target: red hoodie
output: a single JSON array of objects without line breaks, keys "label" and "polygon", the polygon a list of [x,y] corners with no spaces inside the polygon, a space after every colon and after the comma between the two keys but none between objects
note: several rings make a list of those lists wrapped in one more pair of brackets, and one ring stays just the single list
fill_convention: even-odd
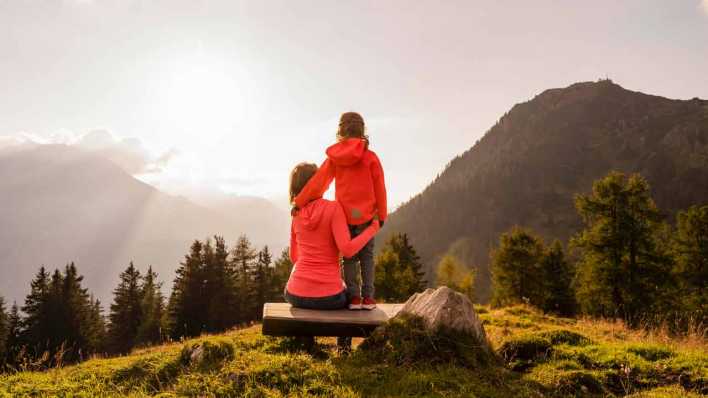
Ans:
[{"label": "red hoodie", "polygon": [[344,289],[339,262],[339,253],[348,258],[357,253],[375,234],[379,228],[378,222],[374,222],[355,238],[351,238],[342,206],[337,202],[321,199],[310,202],[292,219],[291,229],[290,258],[295,265],[286,286],[288,292],[297,296],[306,297],[323,297],[338,294]]},{"label": "red hoodie", "polygon": [[317,172],[306,185],[294,201],[296,206],[301,209],[310,201],[321,197],[328,190],[333,178],[335,182],[335,198],[343,206],[348,224],[353,225],[359,225],[368,222],[377,214],[380,221],[385,221],[387,214],[387,200],[383,169],[377,155],[369,149],[366,141],[358,138],[349,138],[331,146],[326,150],[327,158]]}]

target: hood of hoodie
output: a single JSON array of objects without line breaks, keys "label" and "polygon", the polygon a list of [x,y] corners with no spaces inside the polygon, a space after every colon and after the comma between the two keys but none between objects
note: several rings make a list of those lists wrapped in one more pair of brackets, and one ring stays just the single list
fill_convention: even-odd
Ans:
[{"label": "hood of hoodie", "polygon": [[301,220],[303,227],[309,230],[313,230],[317,228],[324,216],[325,211],[327,207],[327,201],[322,199],[318,199],[309,203],[303,208],[298,211],[297,217]]},{"label": "hood of hoodie", "polygon": [[367,145],[365,139],[353,138],[348,138],[327,148],[326,153],[328,158],[337,166],[352,166],[359,162],[367,149]]}]

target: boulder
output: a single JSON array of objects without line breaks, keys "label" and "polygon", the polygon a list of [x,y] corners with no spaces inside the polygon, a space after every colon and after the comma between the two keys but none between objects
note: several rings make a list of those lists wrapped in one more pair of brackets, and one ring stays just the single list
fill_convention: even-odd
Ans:
[{"label": "boulder", "polygon": [[479,341],[483,349],[488,352],[492,351],[482,324],[471,302],[468,297],[447,287],[443,286],[436,289],[430,288],[421,293],[417,293],[410,297],[396,317],[403,317],[407,314],[422,318],[429,329],[434,330],[444,329],[472,335]]}]

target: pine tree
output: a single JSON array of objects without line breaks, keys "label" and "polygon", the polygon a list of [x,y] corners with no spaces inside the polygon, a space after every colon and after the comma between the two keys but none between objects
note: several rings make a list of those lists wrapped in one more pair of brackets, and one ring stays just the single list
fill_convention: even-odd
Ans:
[{"label": "pine tree", "polygon": [[425,288],[424,275],[421,261],[415,250],[410,244],[406,234],[394,234],[389,239],[376,259],[375,285],[377,297],[383,301],[394,302],[405,301],[413,294],[421,291]]},{"label": "pine tree", "polygon": [[706,287],[708,279],[708,205],[693,206],[686,210],[678,213],[676,232],[674,236],[673,249],[676,261],[673,273],[676,276],[680,299],[679,310],[686,316],[695,317],[697,322],[708,323],[708,291]]},{"label": "pine tree", "polygon": [[22,321],[23,334],[22,338],[27,344],[29,350],[36,354],[43,352],[45,344],[51,336],[53,328],[49,316],[50,312],[49,303],[49,290],[50,276],[42,266],[31,283],[30,292],[26,298],[25,303],[21,310],[27,315]]},{"label": "pine tree", "polygon": [[202,293],[204,289],[204,266],[202,260],[203,244],[197,240],[191,245],[190,252],[177,270],[169,305],[169,314],[170,332],[173,338],[197,336],[202,332],[207,321],[208,312],[204,310],[208,304],[202,301]]},{"label": "pine tree", "polygon": [[531,231],[518,227],[514,227],[509,231],[500,236],[499,247],[492,251],[491,264],[493,283],[493,289],[492,304],[497,306],[525,302],[540,307],[543,302],[543,278],[540,265],[545,249],[542,240]]},{"label": "pine tree", "polygon": [[565,316],[569,316],[575,314],[575,299],[573,290],[571,286],[573,275],[572,267],[565,257],[562,244],[559,240],[555,240],[551,246],[547,249],[541,262],[541,266],[544,283],[545,281],[543,303],[541,307],[544,311],[557,313]]},{"label": "pine tree", "polygon": [[74,262],[65,267],[64,274],[57,269],[50,277],[42,267],[30,286],[31,290],[22,309],[27,315],[22,324],[23,332],[21,337],[28,349],[30,357],[40,358],[46,351],[49,360],[45,365],[76,361],[96,351],[99,347],[102,338],[100,334],[103,326],[99,303],[93,302],[88,293],[81,285],[83,277],[79,275]]},{"label": "pine tree", "polygon": [[671,280],[670,275],[671,263],[657,240],[657,234],[662,228],[662,216],[651,198],[649,186],[645,179],[636,174],[628,177],[618,172],[611,172],[608,176],[595,182],[591,195],[576,195],[576,207],[586,226],[571,242],[580,252],[576,282],[576,295],[581,311],[591,315],[625,319],[632,326],[636,326],[642,318],[651,317],[661,307]]},{"label": "pine tree", "polygon": [[130,262],[129,266],[119,275],[120,281],[114,292],[114,302],[111,304],[109,318],[110,322],[108,332],[111,350],[118,353],[127,353],[136,345],[137,341],[138,332],[143,316],[143,304],[141,286],[141,275],[132,262]]},{"label": "pine tree", "polygon": [[252,301],[254,304],[254,312],[252,315],[252,319],[260,319],[261,317],[263,305],[271,298],[273,280],[271,271],[272,257],[267,245],[262,250],[258,252],[256,261],[253,272],[253,286],[251,303]]},{"label": "pine tree", "polygon": [[283,294],[293,268],[293,264],[290,258],[289,249],[287,246],[281,253],[274,263],[274,281],[272,285],[272,293],[273,300],[281,302],[284,301]]},{"label": "pine tree", "polygon": [[385,245],[380,254],[376,256],[375,279],[376,295],[379,300],[386,302],[396,302],[401,300],[401,269],[399,257],[392,247]]},{"label": "pine tree", "polygon": [[141,317],[135,340],[137,345],[148,345],[162,342],[165,329],[165,302],[164,297],[161,291],[162,284],[158,280],[158,275],[150,266],[144,276],[140,287],[141,311]]},{"label": "pine tree", "polygon": [[387,243],[393,250],[396,253],[402,269],[409,270],[411,279],[407,285],[401,289],[401,299],[406,299],[413,294],[421,291],[426,288],[425,275],[423,264],[416,251],[410,243],[408,235],[404,233],[402,234],[394,234]]},{"label": "pine tree", "polygon": [[468,270],[460,262],[457,258],[451,255],[445,255],[438,264],[437,271],[437,277],[436,281],[438,286],[445,286],[464,294],[471,300],[475,300],[474,289],[474,271]]},{"label": "pine tree", "polygon": [[107,335],[106,322],[101,305],[100,301],[96,299],[92,295],[89,300],[90,304],[86,324],[88,346],[92,347],[92,351],[97,352],[105,352],[107,348]]},{"label": "pine tree", "polygon": [[208,302],[208,311],[207,330],[211,332],[217,332],[225,330],[233,326],[237,323],[236,315],[233,310],[237,304],[235,272],[233,265],[228,260],[228,249],[223,238],[219,236],[214,236],[215,243],[213,249],[209,241],[205,246],[203,252],[203,261],[205,268],[205,281],[206,287],[204,300]]},{"label": "pine tree", "polygon": [[[4,358],[0,358],[0,363],[4,362],[6,367],[16,365],[16,357],[18,352],[22,349],[23,343],[21,339],[22,331],[22,321],[16,301],[12,306],[8,315],[8,330],[7,334],[5,354]],[[0,371],[2,370],[2,366],[0,366]]]},{"label": "pine tree", "polygon": [[64,359],[70,361],[82,360],[87,355],[98,350],[101,343],[103,328],[103,322],[100,313],[100,304],[92,299],[87,290],[81,286],[84,277],[79,274],[74,262],[66,266],[62,280],[62,292],[58,304],[65,321],[68,326],[61,342],[67,342],[67,347],[74,348],[68,352]]},{"label": "pine tree", "polygon": [[252,273],[255,259],[257,258],[257,254],[250,241],[245,235],[239,237],[235,247],[232,252],[232,256],[231,260],[235,270],[236,278],[236,285],[238,301],[238,305],[236,309],[240,322],[247,322],[253,320],[254,304],[249,300],[252,296],[253,286],[253,278]]},{"label": "pine tree", "polygon": [[0,298],[0,371],[3,367],[8,349],[7,343],[9,332],[9,317],[6,311],[4,299],[1,295]]}]

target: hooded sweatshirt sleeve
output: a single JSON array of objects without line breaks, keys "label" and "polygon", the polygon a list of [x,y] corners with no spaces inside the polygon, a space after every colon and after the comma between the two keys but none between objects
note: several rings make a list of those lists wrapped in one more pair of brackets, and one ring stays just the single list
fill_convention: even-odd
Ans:
[{"label": "hooded sweatshirt sleeve", "polygon": [[299,208],[303,208],[306,204],[315,199],[322,197],[329,187],[334,177],[334,166],[330,160],[326,159],[312,178],[307,183],[300,193],[296,197],[294,200],[294,204]]},{"label": "hooded sweatshirt sleeve", "polygon": [[370,226],[365,229],[360,235],[352,240],[344,211],[341,205],[335,201],[336,206],[332,217],[331,226],[332,232],[334,236],[337,247],[344,257],[348,258],[353,256],[363,248],[376,233],[379,229],[379,224],[378,220],[373,220]]},{"label": "hooded sweatshirt sleeve", "polygon": [[387,195],[383,169],[378,157],[374,153],[373,161],[371,164],[371,173],[374,186],[374,190],[378,212],[379,220],[385,221],[387,217]]},{"label": "hooded sweatshirt sleeve", "polygon": [[289,252],[291,261],[294,265],[297,261],[298,256],[297,249],[297,241],[294,229],[294,219],[291,223],[291,232],[290,243]]}]

